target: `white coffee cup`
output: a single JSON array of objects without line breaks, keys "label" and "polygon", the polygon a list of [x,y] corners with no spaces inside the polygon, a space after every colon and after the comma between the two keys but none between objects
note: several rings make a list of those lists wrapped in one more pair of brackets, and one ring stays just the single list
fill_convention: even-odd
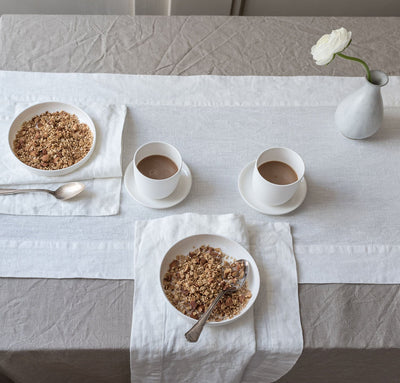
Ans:
[{"label": "white coffee cup", "polygon": [[[134,176],[136,185],[141,194],[152,199],[162,199],[167,197],[173,193],[177,186],[181,175],[182,165],[182,158],[178,150],[173,146],[165,142],[150,142],[143,145],[137,149],[134,155],[133,162]],[[148,177],[139,171],[138,165],[143,159],[153,155],[159,155],[167,157],[175,163],[178,169],[172,176],[162,179],[156,179]]]},{"label": "white coffee cup", "polygon": [[[252,183],[253,191],[256,198],[262,203],[271,206],[275,206],[283,204],[290,200],[298,189],[300,183],[304,177],[305,167],[303,160],[297,153],[290,149],[282,147],[280,148],[271,148],[264,151],[258,156],[253,170]],[[298,179],[293,183],[281,185],[270,182],[263,177],[262,176],[259,171],[259,166],[270,161],[277,161],[282,162],[290,166],[295,172]]]}]

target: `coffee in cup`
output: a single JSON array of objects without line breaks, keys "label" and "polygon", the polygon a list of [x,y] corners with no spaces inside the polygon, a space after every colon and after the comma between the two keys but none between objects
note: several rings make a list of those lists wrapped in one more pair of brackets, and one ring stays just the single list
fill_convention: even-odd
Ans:
[{"label": "coffee in cup", "polygon": [[170,177],[175,174],[178,170],[178,166],[171,159],[166,156],[162,155],[151,155],[144,158],[138,163],[137,167],[140,172],[147,177],[154,179],[165,179]]},{"label": "coffee in cup", "polygon": [[298,188],[300,183],[304,176],[305,167],[303,161],[299,155],[291,149],[285,148],[271,148],[262,152],[257,159],[253,170],[252,185],[254,194],[259,201],[270,206],[275,206],[283,204],[292,198]]},{"label": "coffee in cup", "polygon": [[182,166],[182,159],[178,150],[173,146],[164,142],[150,142],[139,147],[135,153],[133,161],[135,182],[140,193],[152,199],[162,199],[167,197],[174,192],[179,182]]},{"label": "coffee in cup", "polygon": [[279,161],[269,161],[262,164],[258,167],[258,171],[263,178],[272,183],[280,185],[287,185],[296,182],[298,179],[296,172],[287,164],[283,162]]}]

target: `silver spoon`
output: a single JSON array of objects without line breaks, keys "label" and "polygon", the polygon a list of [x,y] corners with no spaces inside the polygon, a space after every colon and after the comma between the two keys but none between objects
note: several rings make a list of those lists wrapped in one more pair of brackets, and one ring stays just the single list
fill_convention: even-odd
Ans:
[{"label": "silver spoon", "polygon": [[0,189],[0,195],[7,195],[23,193],[38,192],[44,192],[48,193],[52,195],[56,198],[60,200],[66,200],[70,199],[74,197],[83,191],[85,187],[85,185],[79,182],[70,182],[61,186],[54,191],[46,189]]},{"label": "silver spoon", "polygon": [[247,260],[241,259],[236,262],[244,263],[244,274],[242,278],[238,280],[238,282],[230,287],[221,291],[202,316],[194,326],[187,332],[185,334],[186,339],[190,342],[197,342],[204,327],[207,321],[213,310],[219,301],[224,295],[228,293],[232,293],[240,289],[244,284],[247,277],[249,268],[249,264]]}]

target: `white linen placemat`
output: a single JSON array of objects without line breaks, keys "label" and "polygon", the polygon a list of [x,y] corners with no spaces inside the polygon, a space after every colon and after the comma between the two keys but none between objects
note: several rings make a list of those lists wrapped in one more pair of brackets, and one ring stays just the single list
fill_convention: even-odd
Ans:
[{"label": "white linen placemat", "polygon": [[[302,350],[302,338],[297,291],[297,276],[289,225],[280,223],[248,226],[251,230],[250,241],[245,223],[241,216],[231,214],[218,216],[202,215],[187,213],[187,214],[146,221],[137,221],[135,227],[134,261],[135,267],[135,288],[131,340],[131,382],[239,382],[243,379],[247,382],[259,382],[259,376],[263,377],[262,382],[272,382],[284,374],[294,365]],[[168,307],[157,284],[159,283],[159,267],[164,254],[173,243],[187,236],[201,233],[213,233],[226,236],[250,249],[260,269],[262,283],[260,294],[255,303],[255,318],[252,309],[242,318],[228,325],[212,328],[206,327],[197,343],[188,343],[183,335],[191,326],[189,322],[178,316]],[[244,370],[250,361],[249,369]]]},{"label": "white linen placemat", "polygon": [[[66,201],[56,200],[53,196],[42,193],[23,194],[8,196],[0,196],[0,213],[24,215],[88,215],[97,216],[118,214],[119,208],[122,170],[121,165],[121,142],[126,112],[126,105],[114,105],[88,104],[86,105],[78,105],[90,115],[96,127],[96,144],[94,152],[88,162],[75,171],[64,176],[54,177],[47,177],[38,175],[18,166],[12,157],[7,145],[8,128],[11,121],[2,123],[0,141],[0,188],[45,188],[53,190],[66,182],[73,181],[82,181],[86,188],[84,192],[72,200]],[[14,116],[30,105],[23,103],[16,103]]]}]

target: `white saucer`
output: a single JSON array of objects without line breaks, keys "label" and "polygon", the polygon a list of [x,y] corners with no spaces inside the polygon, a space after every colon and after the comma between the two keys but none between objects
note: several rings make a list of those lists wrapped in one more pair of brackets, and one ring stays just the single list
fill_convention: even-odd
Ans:
[{"label": "white saucer", "polygon": [[300,206],[304,200],[307,193],[307,184],[305,178],[300,182],[300,185],[293,197],[287,203],[277,206],[271,206],[264,204],[257,200],[253,194],[252,187],[252,174],[254,167],[254,160],[243,168],[239,176],[238,183],[239,191],[243,200],[252,208],[264,214],[271,215],[281,215],[286,214],[294,210]]},{"label": "white saucer", "polygon": [[182,173],[177,187],[173,193],[169,196],[163,199],[157,200],[151,199],[145,196],[140,193],[136,186],[133,169],[133,162],[131,162],[126,169],[124,177],[124,184],[128,192],[133,199],[144,206],[155,209],[165,209],[176,205],[185,199],[189,193],[192,185],[192,176],[190,170],[187,165],[183,161],[182,168]]}]

